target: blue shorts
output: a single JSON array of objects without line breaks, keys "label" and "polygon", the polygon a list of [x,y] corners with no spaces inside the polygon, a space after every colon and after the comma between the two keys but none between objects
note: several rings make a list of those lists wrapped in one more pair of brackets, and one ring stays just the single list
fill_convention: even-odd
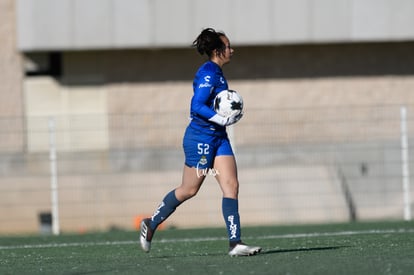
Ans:
[{"label": "blue shorts", "polygon": [[220,136],[213,135],[204,133],[198,130],[188,126],[185,132],[183,140],[183,146],[185,157],[185,164],[190,167],[194,167],[202,169],[213,168],[214,164],[214,159],[216,156],[227,155],[234,156],[230,142],[228,138],[227,134]]}]

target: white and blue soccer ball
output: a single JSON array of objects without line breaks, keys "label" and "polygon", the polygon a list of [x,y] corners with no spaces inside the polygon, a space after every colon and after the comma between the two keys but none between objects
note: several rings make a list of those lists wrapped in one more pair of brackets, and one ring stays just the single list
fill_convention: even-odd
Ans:
[{"label": "white and blue soccer ball", "polygon": [[243,111],[243,100],[240,94],[233,90],[223,90],[217,94],[214,100],[214,109],[216,113],[222,116],[227,118],[230,117],[237,117],[242,115]]}]

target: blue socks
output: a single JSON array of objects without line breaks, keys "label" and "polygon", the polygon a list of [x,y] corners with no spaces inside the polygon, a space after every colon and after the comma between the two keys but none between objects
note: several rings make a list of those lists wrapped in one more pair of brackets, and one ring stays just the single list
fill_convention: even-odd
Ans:
[{"label": "blue socks", "polygon": [[152,230],[155,230],[158,226],[160,224],[172,214],[181,203],[176,197],[175,194],[175,190],[171,190],[165,197],[151,218],[150,226]]},{"label": "blue socks", "polygon": [[238,208],[238,200],[236,199],[227,198],[223,198],[222,203],[222,209],[224,220],[225,221],[228,234],[230,243],[237,243],[241,242],[241,238],[240,219]]},{"label": "blue socks", "polygon": [[[240,219],[238,205],[238,199],[224,198],[222,200],[222,211],[227,230],[230,243],[233,244],[241,242],[241,238]],[[165,197],[151,218],[150,226],[152,230],[155,230],[158,226],[160,224],[172,214],[181,203],[175,196],[175,190],[171,190]]]}]

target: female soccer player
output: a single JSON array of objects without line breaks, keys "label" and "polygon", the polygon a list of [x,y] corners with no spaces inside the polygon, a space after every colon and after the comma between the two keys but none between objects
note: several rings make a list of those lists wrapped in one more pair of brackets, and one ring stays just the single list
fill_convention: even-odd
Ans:
[{"label": "female soccer player", "polygon": [[200,170],[214,169],[216,173],[216,178],[221,188],[223,194],[222,205],[222,211],[229,238],[229,256],[242,256],[255,255],[261,251],[260,247],[247,245],[242,243],[238,205],[238,194],[239,184],[237,176],[237,169],[235,159],[226,131],[226,126],[236,123],[242,116],[226,118],[221,116],[214,111],[213,104],[214,98],[220,91],[228,89],[228,85],[221,68],[229,62],[234,52],[226,35],[211,28],[203,30],[192,44],[201,55],[206,54],[209,59],[198,69],[193,82],[194,93],[191,102],[190,114],[191,120],[185,132],[183,140],[183,145],[185,156],[185,162],[181,185],[167,194],[151,218],[144,219],[141,223],[141,232],[140,241],[142,249],[146,252],[150,252],[151,241],[157,227],[173,213],[180,204],[196,195],[204,181],[206,173],[200,173]]}]

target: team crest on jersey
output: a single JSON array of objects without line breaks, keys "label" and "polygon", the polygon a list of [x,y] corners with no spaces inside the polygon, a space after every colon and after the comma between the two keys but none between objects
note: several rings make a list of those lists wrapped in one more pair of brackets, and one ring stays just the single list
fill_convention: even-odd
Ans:
[{"label": "team crest on jersey", "polygon": [[199,161],[198,164],[201,165],[206,165],[207,163],[207,158],[204,156],[202,156]]}]

